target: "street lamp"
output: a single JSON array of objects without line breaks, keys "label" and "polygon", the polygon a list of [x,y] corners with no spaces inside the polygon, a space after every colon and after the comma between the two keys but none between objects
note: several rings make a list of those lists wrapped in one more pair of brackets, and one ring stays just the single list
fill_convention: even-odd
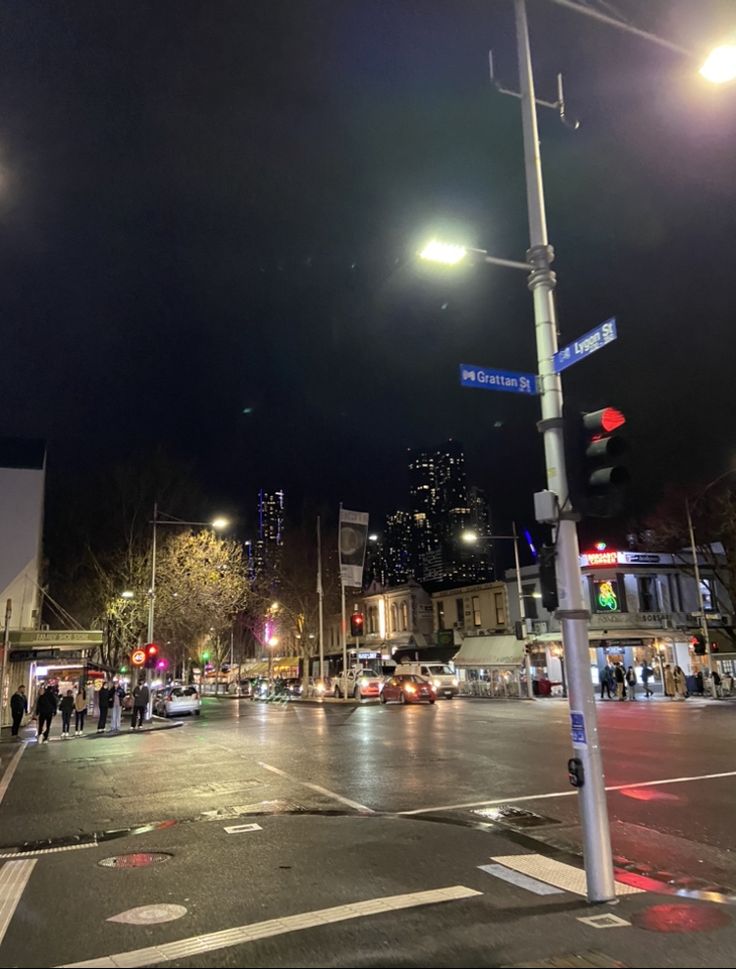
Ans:
[{"label": "street lamp", "polygon": [[[520,618],[524,634],[525,666],[527,685],[527,694],[529,699],[534,699],[531,664],[531,658],[529,650],[525,597],[522,586],[518,541],[518,535],[515,522],[512,522],[512,535],[492,535],[482,536],[483,541],[504,540],[513,541],[516,579]],[[481,538],[474,530],[464,530],[461,537],[464,542],[471,545],[477,544]]]},{"label": "street lamp", "polygon": [[736,80],[736,45],[731,44],[716,47],[709,55],[701,67],[699,73],[707,80],[715,84],[722,84]]},{"label": "street lamp", "polygon": [[135,593],[130,590],[125,590],[120,594],[122,599],[127,600],[131,600],[135,598]]}]

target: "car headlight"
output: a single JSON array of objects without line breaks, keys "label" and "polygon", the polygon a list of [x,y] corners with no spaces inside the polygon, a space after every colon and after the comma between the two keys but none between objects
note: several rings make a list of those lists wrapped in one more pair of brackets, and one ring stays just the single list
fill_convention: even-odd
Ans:
[{"label": "car headlight", "polygon": [[435,687],[433,688],[438,688],[441,686],[441,682],[440,681],[435,679],[432,683],[432,685]]},{"label": "car headlight", "polygon": [[410,684],[405,686],[405,691],[411,693],[416,693],[416,688],[412,685]]},{"label": "car headlight", "polygon": [[459,682],[458,678],[454,678],[453,681],[452,680],[454,686],[459,686]]}]

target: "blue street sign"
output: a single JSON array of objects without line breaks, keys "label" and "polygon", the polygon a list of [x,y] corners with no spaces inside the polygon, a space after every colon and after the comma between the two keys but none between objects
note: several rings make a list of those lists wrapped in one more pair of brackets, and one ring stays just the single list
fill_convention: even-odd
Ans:
[{"label": "blue street sign", "polygon": [[465,364],[460,364],[460,382],[462,386],[497,391],[501,391],[532,395],[537,394],[537,379],[535,375],[494,369]]},{"label": "blue street sign", "polygon": [[617,339],[616,318],[611,318],[577,339],[554,355],[553,361],[555,373],[560,373],[570,366],[593,353]]}]

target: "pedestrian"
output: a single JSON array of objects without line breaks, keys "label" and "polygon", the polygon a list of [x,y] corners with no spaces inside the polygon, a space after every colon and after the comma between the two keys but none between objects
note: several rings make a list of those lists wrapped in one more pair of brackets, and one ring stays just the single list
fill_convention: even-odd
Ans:
[{"label": "pedestrian", "polygon": [[75,707],[73,691],[69,689],[59,703],[59,707],[62,717],[62,739],[69,739],[69,735],[72,713]]},{"label": "pedestrian", "polygon": [[601,700],[606,699],[612,699],[612,692],[611,688],[612,684],[612,675],[610,667],[606,664],[600,672]]},{"label": "pedestrian", "polygon": [[145,682],[141,682],[135,688],[133,692],[133,704],[131,730],[142,729],[149,700],[150,692],[148,687]]},{"label": "pedestrian", "polygon": [[664,671],[664,691],[666,696],[674,698],[676,692],[673,672],[670,664],[666,664]]},{"label": "pedestrian", "polygon": [[12,695],[10,703],[11,707],[12,723],[11,735],[15,737],[19,736],[19,729],[24,716],[28,711],[28,704],[25,692],[25,686],[21,684],[18,687],[16,692]]},{"label": "pedestrian", "polygon": [[87,710],[87,703],[85,689],[80,689],[75,698],[75,735],[84,735],[84,726]]},{"label": "pedestrian", "polygon": [[630,695],[629,700],[636,701],[636,693],[637,677],[634,668],[630,665],[626,673],[626,682],[628,685]]},{"label": "pedestrian", "polygon": [[734,684],[734,679],[733,675],[729,672],[724,674],[722,682],[723,686],[723,696],[731,696],[733,692]]},{"label": "pedestrian", "polygon": [[620,701],[624,701],[626,697],[626,679],[624,670],[620,663],[616,662],[614,665],[614,675],[615,679],[617,696]]},{"label": "pedestrian", "polygon": [[685,700],[687,695],[686,686],[686,680],[684,672],[678,664],[673,671],[673,675],[675,694],[676,699],[681,700]]},{"label": "pedestrian", "polygon": [[122,706],[124,691],[122,687],[117,683],[113,683],[109,695],[109,708],[111,712],[111,723],[110,732],[118,732],[121,726]]},{"label": "pedestrian", "polygon": [[35,714],[38,721],[38,741],[45,744],[48,743],[48,737],[53,717],[55,716],[57,709],[57,704],[55,695],[51,686],[47,685],[42,693],[40,693],[37,699],[35,709]]},{"label": "pedestrian", "polygon": [[653,695],[653,690],[650,688],[649,683],[650,679],[654,676],[654,670],[650,667],[646,661],[645,661],[642,667],[641,676],[645,691],[645,697],[648,698]]},{"label": "pedestrian", "polygon": [[714,694],[716,698],[721,697],[721,678],[719,673],[717,670],[713,670],[712,677],[714,689]]},{"label": "pedestrian", "polygon": [[110,688],[107,682],[104,682],[98,693],[99,717],[97,731],[99,733],[104,732],[107,720],[110,696]]},{"label": "pedestrian", "polygon": [[699,695],[702,696],[704,695],[705,689],[704,679],[702,670],[698,670],[696,677],[696,690]]}]

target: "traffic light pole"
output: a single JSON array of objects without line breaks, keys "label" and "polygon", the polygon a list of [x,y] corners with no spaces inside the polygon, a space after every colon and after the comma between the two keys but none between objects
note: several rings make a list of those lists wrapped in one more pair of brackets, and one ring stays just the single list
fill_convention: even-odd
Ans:
[{"label": "traffic light pole", "polygon": [[554,252],[548,241],[529,34],[525,0],[514,0],[515,5],[530,243],[528,258],[531,268],[529,287],[533,296],[542,415],[539,427],[543,435],[549,490],[557,495],[561,512],[556,527],[556,570],[559,598],[558,617],[561,621],[563,644],[566,659],[573,742],[576,756],[582,763],[583,783],[579,788],[588,902],[600,903],[615,900],[615,887],[603,768],[590,670],[588,627],[589,614],[584,602],[576,524],[571,514],[562,429],[563,399],[561,380],[554,370],[553,358],[557,348],[557,327],[554,297],[556,278],[551,268]]}]

